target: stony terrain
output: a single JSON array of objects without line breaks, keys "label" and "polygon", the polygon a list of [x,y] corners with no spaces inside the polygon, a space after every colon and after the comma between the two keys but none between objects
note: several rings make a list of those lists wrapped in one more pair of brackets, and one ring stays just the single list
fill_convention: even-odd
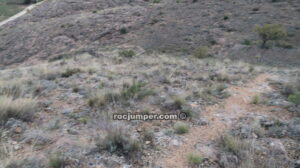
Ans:
[{"label": "stony terrain", "polygon": [[[45,0],[24,15],[0,27],[0,96],[0,168],[131,168],[147,167],[152,168],[196,167],[209,168],[300,168],[300,98],[299,19],[300,5],[298,1],[234,0],[235,1],[202,0]],[[254,30],[255,24],[263,25],[267,23],[282,24],[287,33],[284,45],[277,43],[267,48],[263,48],[259,37]],[[113,114],[186,114],[186,120],[161,120],[145,121],[139,120],[123,121],[113,120]]]},{"label": "stony terrain", "polygon": [[[210,46],[215,57],[229,57],[235,59],[242,59],[252,62],[257,62],[257,57],[263,56],[263,61],[270,64],[299,66],[299,50],[300,36],[299,1],[295,0],[235,0],[231,1],[211,0],[161,0],[157,1],[153,0],[64,0],[46,0],[38,7],[29,11],[28,14],[0,28],[0,59],[2,64],[9,64],[34,59],[45,59],[56,54],[61,54],[75,48],[88,48],[92,51],[100,46],[106,46],[126,44],[137,45],[147,50],[157,50],[174,53],[188,54],[195,48],[202,45]],[[255,41],[259,40],[254,31],[255,25],[261,25],[266,23],[281,24],[288,30],[288,40],[292,48],[275,47],[266,51],[261,49],[255,45],[242,45],[245,40]],[[119,32],[122,28],[126,29],[127,34]]]}]

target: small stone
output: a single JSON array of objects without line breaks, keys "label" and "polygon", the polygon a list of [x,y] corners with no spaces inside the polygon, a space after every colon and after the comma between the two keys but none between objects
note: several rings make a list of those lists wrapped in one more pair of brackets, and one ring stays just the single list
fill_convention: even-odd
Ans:
[{"label": "small stone", "polygon": [[16,127],[18,128],[15,128],[14,132],[18,134],[22,133],[23,131],[24,130],[20,127]]},{"label": "small stone", "polygon": [[180,144],[180,142],[176,139],[174,139],[170,142],[175,146],[179,146]]},{"label": "small stone", "polygon": [[71,109],[67,108],[69,109],[65,109],[61,112],[65,115],[67,115],[73,112],[73,109]]},{"label": "small stone", "polygon": [[17,145],[13,145],[15,146],[13,147],[15,151],[22,149],[22,146],[18,144],[15,144]]},{"label": "small stone", "polygon": [[201,118],[195,122],[197,123],[195,124],[202,126],[209,125],[209,121],[205,118]]}]

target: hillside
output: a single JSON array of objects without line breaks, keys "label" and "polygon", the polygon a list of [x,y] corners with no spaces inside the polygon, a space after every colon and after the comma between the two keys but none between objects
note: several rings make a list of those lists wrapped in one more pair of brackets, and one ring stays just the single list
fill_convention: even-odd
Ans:
[{"label": "hillside", "polygon": [[[299,32],[299,4],[298,0],[276,1],[267,0],[251,1],[245,0],[233,1],[203,0],[199,1],[187,0],[165,0],[158,2],[139,0],[89,0],[85,1],[77,0],[47,0],[24,16],[2,27],[0,31],[0,58],[2,64],[10,64],[31,59],[44,59],[76,49],[86,49],[94,51],[100,46],[114,46],[126,44],[140,46],[147,50],[158,50],[166,52],[179,52],[183,54],[191,53],[197,46],[210,46],[215,57],[227,57],[235,59],[242,59],[252,62],[257,62],[256,56],[264,55],[263,61],[270,64],[291,65],[299,65],[299,45],[300,41]],[[268,24],[281,24],[288,32],[288,43],[291,48],[275,47],[266,51],[254,45],[241,45],[246,40],[255,42],[259,39],[254,31],[255,25]],[[124,33],[119,32],[123,29]]]},{"label": "hillside", "polygon": [[283,1],[277,0],[111,0],[45,0],[0,27],[0,168],[197,168],[300,168],[300,39],[300,2],[291,0]]}]

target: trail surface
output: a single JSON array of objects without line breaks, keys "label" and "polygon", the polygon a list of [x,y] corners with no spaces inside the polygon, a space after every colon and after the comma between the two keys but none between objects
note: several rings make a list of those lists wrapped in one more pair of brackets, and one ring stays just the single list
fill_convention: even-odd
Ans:
[{"label": "trail surface", "polygon": [[[248,113],[261,113],[268,114],[272,107],[256,105],[251,104],[252,97],[260,93],[272,90],[272,88],[268,86],[267,78],[270,76],[266,74],[261,74],[249,83],[242,87],[232,87],[227,90],[232,94],[223,104],[208,107],[200,114],[209,120],[209,124],[205,126],[196,126],[190,129],[189,133],[185,135],[185,142],[181,146],[177,147],[173,147],[169,149],[169,153],[167,157],[163,159],[160,163],[164,163],[164,167],[171,168],[179,168],[188,167],[187,158],[188,153],[195,152],[195,144],[209,144],[212,140],[216,140],[218,138],[232,127],[234,122]],[[200,151],[203,155],[207,155],[210,151],[204,151]]]}]

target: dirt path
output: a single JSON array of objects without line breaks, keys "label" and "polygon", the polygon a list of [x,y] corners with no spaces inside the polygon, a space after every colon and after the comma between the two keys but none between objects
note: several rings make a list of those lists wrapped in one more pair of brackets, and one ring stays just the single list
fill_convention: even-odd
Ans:
[{"label": "dirt path", "polygon": [[232,87],[228,89],[232,96],[225,100],[223,104],[212,106],[207,108],[201,115],[209,120],[209,125],[205,126],[198,126],[191,128],[189,133],[184,136],[186,140],[183,145],[177,147],[173,147],[169,149],[169,156],[163,159],[164,166],[168,168],[179,168],[188,167],[187,159],[186,158],[189,152],[195,152],[195,145],[200,143],[203,144],[207,144],[213,140],[218,138],[231,127],[234,121],[235,121],[249,112],[269,113],[272,107],[252,105],[251,102],[252,97],[260,93],[272,90],[268,85],[267,81],[268,75],[266,74],[261,74],[252,81],[245,86],[241,87]]}]

